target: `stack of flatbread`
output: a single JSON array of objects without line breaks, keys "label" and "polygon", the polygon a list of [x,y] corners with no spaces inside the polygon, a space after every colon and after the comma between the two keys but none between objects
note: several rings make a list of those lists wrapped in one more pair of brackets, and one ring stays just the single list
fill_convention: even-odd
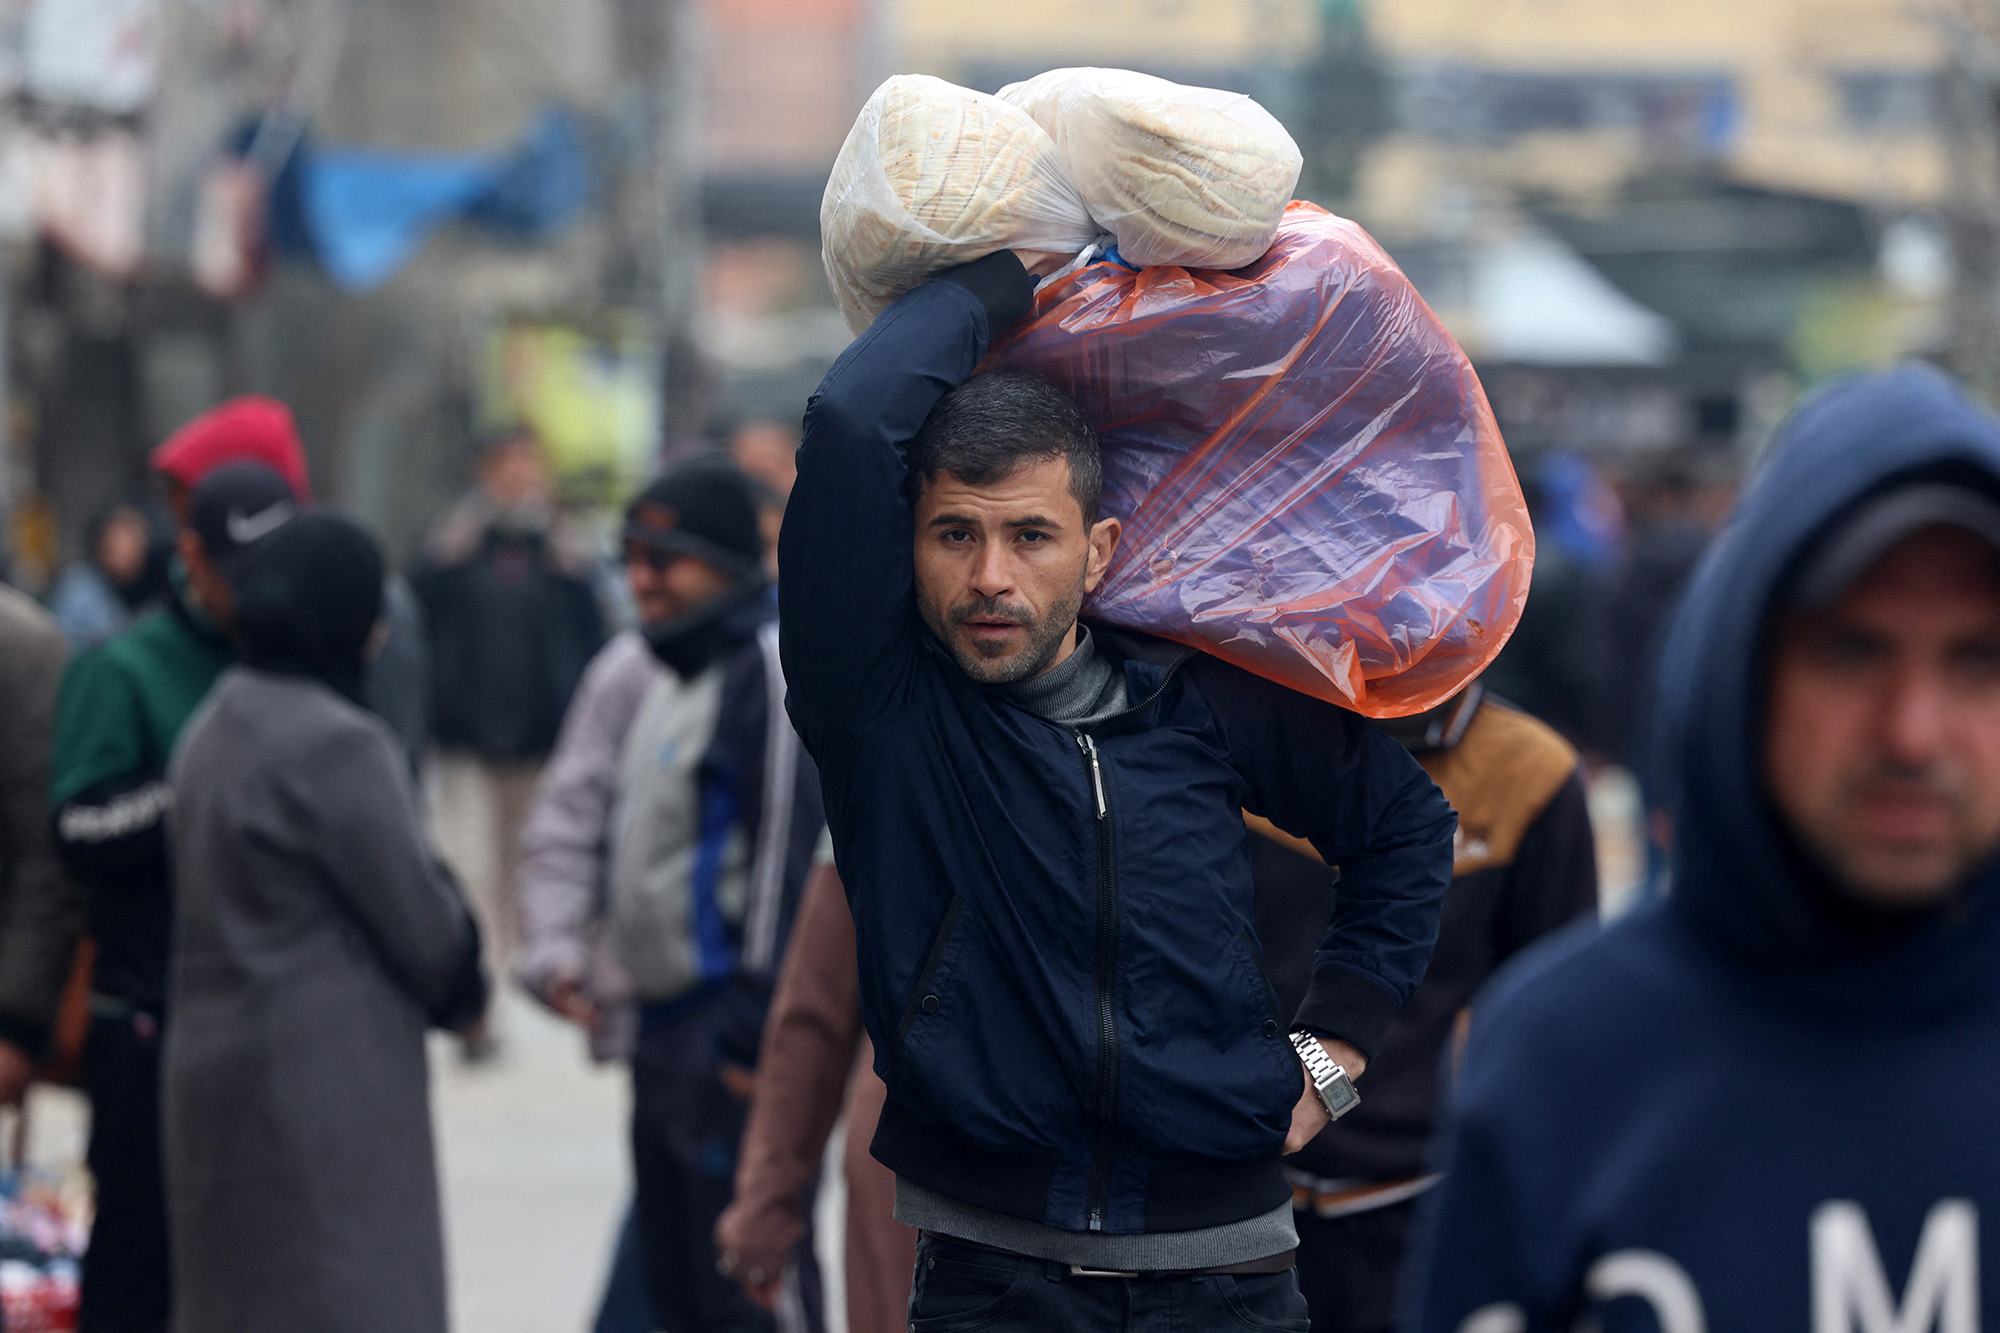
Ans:
[{"label": "stack of flatbread", "polygon": [[1064,165],[1095,222],[1115,236],[1121,256],[1134,264],[1233,269],[1260,258],[1269,248],[1301,172],[1302,156],[1294,140],[1262,106],[1243,94],[1187,86],[1124,69],[1058,69],[1001,89],[999,97],[1025,111],[1054,138]]},{"label": "stack of flatbread", "polygon": [[859,333],[891,302],[942,269],[977,259],[1002,248],[1073,255],[1100,234],[1058,159],[1053,140],[1028,114],[998,99],[927,76],[896,76],[883,83],[864,106],[837,159],[821,204],[823,256],[836,301],[850,328]]},{"label": "stack of flatbread", "polygon": [[926,76],[892,76],[871,95],[840,151],[821,204],[823,256],[837,305],[857,334],[893,301],[941,270],[1003,249],[1071,257],[1108,231],[1130,264],[1233,269],[1257,260],[1269,249],[1302,167],[1299,149],[1280,124],[1256,102],[1240,94],[1185,86],[1128,70],[1058,69],[1003,89],[997,98]]}]

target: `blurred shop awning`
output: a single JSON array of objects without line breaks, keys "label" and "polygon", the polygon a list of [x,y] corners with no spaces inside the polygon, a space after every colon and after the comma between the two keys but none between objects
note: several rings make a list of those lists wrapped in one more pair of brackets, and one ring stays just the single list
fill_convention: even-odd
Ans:
[{"label": "blurred shop awning", "polygon": [[1538,229],[1522,228],[1503,238],[1476,244],[1470,257],[1468,328],[1480,360],[1529,365],[1600,366],[1661,366],[1674,360],[1682,342],[1673,321],[1622,293],[1560,238]]},{"label": "blurred shop awning", "polygon": [[1861,207],[1846,202],[1698,178],[1661,177],[1637,182],[1610,209],[1588,216],[1547,206],[1537,212],[1537,219],[1630,299],[1665,315],[1678,327],[1690,351],[1762,355],[1786,347],[1816,295],[1835,285],[1873,282],[1879,238]]}]

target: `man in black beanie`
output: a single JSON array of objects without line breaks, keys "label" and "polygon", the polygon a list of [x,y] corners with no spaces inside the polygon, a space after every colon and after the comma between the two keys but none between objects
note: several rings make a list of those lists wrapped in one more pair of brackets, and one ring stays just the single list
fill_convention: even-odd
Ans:
[{"label": "man in black beanie", "polygon": [[731,1195],[747,1083],[776,966],[823,821],[816,769],[802,753],[785,714],[772,585],[766,572],[754,482],[724,458],[697,458],[674,467],[631,501],[623,531],[625,566],[642,625],[607,644],[585,673],[541,783],[525,832],[522,901],[526,942],[517,975],[536,998],[590,1030],[595,1057],[631,1060],[634,1094],[632,1137],[638,1197],[638,1238],[655,1322],[667,1331],[769,1330],[774,1320],[717,1271],[711,1231]]}]

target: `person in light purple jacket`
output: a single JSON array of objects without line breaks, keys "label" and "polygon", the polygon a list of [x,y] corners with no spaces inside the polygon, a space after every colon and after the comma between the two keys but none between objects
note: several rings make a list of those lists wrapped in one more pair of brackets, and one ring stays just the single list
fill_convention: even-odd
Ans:
[{"label": "person in light purple jacket", "polygon": [[778,959],[823,822],[817,776],[785,717],[775,621],[754,483],[725,458],[680,463],[644,490],[626,511],[625,563],[642,624],[604,649],[586,671],[528,818],[524,840],[524,951],[515,975],[543,1004],[587,1029],[597,1059],[628,1058],[634,1074],[633,1148],[643,1266],[652,1303],[668,1331],[770,1329],[771,1318],[716,1271],[711,1229],[729,1194],[752,1068]]},{"label": "person in light purple jacket", "polygon": [[[634,1016],[630,983],[597,923],[601,917],[607,870],[608,837],[625,741],[652,682],[663,670],[636,629],[617,634],[595,657],[582,678],[541,781],[524,830],[521,893],[524,945],[514,973],[528,992],[552,1010],[586,1028],[592,1059],[604,1063],[630,1056]],[[643,615],[652,596],[653,571],[642,561],[626,565]]]},{"label": "person in light purple jacket", "polygon": [[[624,741],[659,667],[638,631],[628,629],[612,638],[590,664],[571,703],[557,745],[545,767],[525,831],[519,886],[524,945],[514,973],[531,995],[587,1031],[591,1058],[600,1064],[630,1057],[635,1026],[629,983],[602,933],[591,931],[603,893],[607,838]],[[651,1333],[656,1326],[645,1298],[633,1209],[627,1207],[592,1333]],[[628,566],[636,598],[644,598],[651,567],[639,562]]]}]

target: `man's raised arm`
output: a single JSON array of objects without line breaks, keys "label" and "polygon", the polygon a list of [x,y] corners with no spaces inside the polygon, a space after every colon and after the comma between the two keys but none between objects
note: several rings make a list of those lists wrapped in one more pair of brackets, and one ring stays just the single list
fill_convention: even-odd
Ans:
[{"label": "man's raised arm", "polygon": [[903,690],[923,632],[914,610],[912,516],[907,492],[904,450],[941,397],[970,377],[995,339],[1031,308],[1033,283],[1018,259],[1004,251],[946,272],[896,301],[841,355],[809,403],[798,467],[780,542],[780,598],[783,662],[795,719],[809,744],[825,722],[863,723],[892,711]]}]

